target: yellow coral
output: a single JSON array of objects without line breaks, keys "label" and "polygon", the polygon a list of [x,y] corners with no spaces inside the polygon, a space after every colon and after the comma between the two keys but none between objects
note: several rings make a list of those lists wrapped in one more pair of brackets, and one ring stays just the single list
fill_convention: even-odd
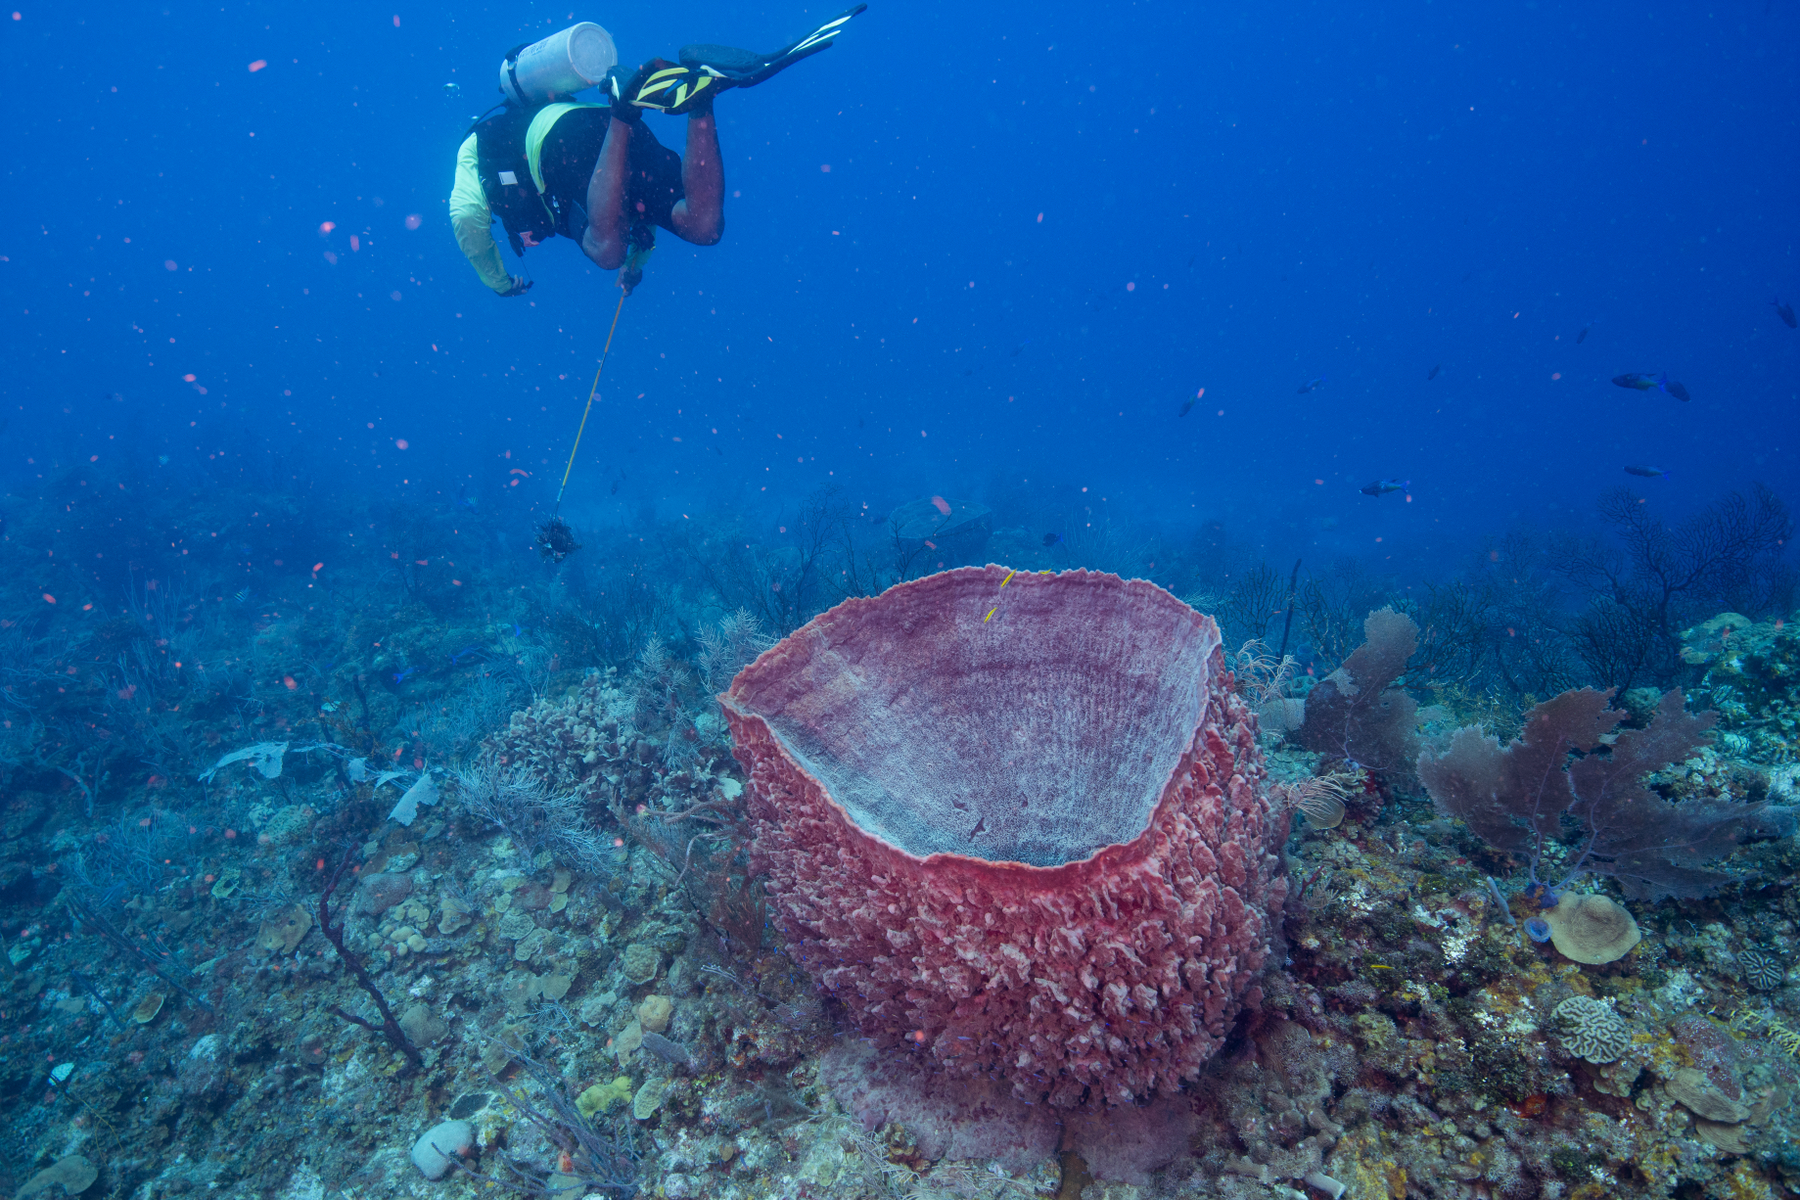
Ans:
[{"label": "yellow coral", "polygon": [[1785,1025],[1768,1009],[1758,1011],[1745,1007],[1734,1012],[1727,1026],[1735,1037],[1743,1038],[1759,1025],[1766,1029],[1768,1038],[1791,1057],[1800,1057],[1800,1032]]},{"label": "yellow coral", "polygon": [[1724,1195],[1731,1200],[1769,1200],[1773,1193],[1767,1180],[1745,1159],[1740,1158],[1734,1170],[1725,1180]]},{"label": "yellow coral", "polygon": [[631,1098],[634,1091],[630,1077],[620,1076],[606,1084],[596,1084],[583,1091],[576,1099],[577,1108],[583,1117],[591,1118],[595,1113],[607,1110],[620,1101]]},{"label": "yellow coral", "polygon": [[[1379,1132],[1360,1131],[1345,1139],[1349,1155],[1348,1169],[1343,1169],[1343,1158],[1337,1158],[1332,1165],[1346,1186],[1347,1194],[1363,1200],[1380,1200],[1383,1196],[1395,1200],[1406,1200],[1406,1171],[1394,1159],[1381,1157],[1383,1137]],[[1340,1143],[1340,1150],[1347,1148]]]}]

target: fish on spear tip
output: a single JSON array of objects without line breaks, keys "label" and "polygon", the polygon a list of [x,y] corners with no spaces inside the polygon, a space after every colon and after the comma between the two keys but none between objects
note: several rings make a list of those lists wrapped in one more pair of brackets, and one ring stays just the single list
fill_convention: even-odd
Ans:
[{"label": "fish on spear tip", "polygon": [[1664,478],[1670,475],[1668,471],[1652,466],[1629,465],[1624,468],[1625,472],[1634,476],[1646,478]]},{"label": "fish on spear tip", "polygon": [[1410,486],[1410,480],[1401,481],[1391,480],[1379,480],[1369,483],[1360,489],[1360,493],[1373,497],[1378,497],[1392,492],[1404,490]]},{"label": "fish on spear tip", "polygon": [[1778,298],[1770,302],[1778,316],[1790,329],[1799,327],[1794,307],[1790,304],[1783,302]]},{"label": "fish on spear tip", "polygon": [[1201,386],[1196,395],[1186,400],[1178,413],[1178,417],[1185,417],[1188,413],[1204,395],[1205,388]]},{"label": "fish on spear tip", "polygon": [[1683,384],[1670,378],[1665,372],[1659,376],[1654,377],[1639,373],[1626,373],[1611,379],[1614,385],[1624,388],[1644,391],[1659,389],[1679,400],[1685,402],[1691,401],[1691,395]]}]

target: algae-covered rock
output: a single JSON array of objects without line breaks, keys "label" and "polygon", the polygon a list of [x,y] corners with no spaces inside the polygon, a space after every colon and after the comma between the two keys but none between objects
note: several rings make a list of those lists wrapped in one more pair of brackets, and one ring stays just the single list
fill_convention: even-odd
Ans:
[{"label": "algae-covered rock", "polygon": [[263,921],[256,940],[257,948],[267,953],[287,955],[292,953],[313,925],[312,916],[305,906],[296,904],[279,911]]},{"label": "algae-covered rock", "polygon": [[661,953],[654,947],[634,942],[626,947],[621,958],[621,966],[628,980],[634,984],[646,984],[655,979],[661,968]]},{"label": "algae-covered rock", "polygon": [[641,1046],[643,1038],[643,1030],[640,1020],[633,1019],[621,1033],[614,1038],[612,1048],[615,1055],[622,1064]]},{"label": "algae-covered rock", "polygon": [[1751,1109],[1729,1097],[1712,1082],[1703,1071],[1689,1067],[1684,1067],[1674,1071],[1664,1084],[1667,1094],[1699,1117],[1721,1124],[1734,1124],[1746,1121]]},{"label": "algae-covered rock", "polygon": [[359,911],[370,915],[379,916],[406,899],[411,893],[413,884],[410,875],[382,872],[363,876],[359,889]]},{"label": "algae-covered rock", "polygon": [[416,1003],[409,1006],[397,1020],[404,1034],[417,1046],[427,1046],[439,1040],[448,1032],[448,1026],[443,1020],[433,1013],[427,1004]]}]

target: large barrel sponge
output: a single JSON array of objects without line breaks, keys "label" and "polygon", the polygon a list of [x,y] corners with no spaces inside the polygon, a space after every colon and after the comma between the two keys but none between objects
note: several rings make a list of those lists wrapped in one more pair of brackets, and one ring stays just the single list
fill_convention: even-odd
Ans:
[{"label": "large barrel sponge", "polygon": [[1253,716],[1231,689],[1216,624],[1151,583],[1102,574],[1019,575],[991,566],[951,570],[838,605],[758,657],[721,698],[749,784],[753,861],[796,954],[876,1045],[908,1045],[954,1075],[1002,1075],[1020,1098],[1066,1107],[1132,1102],[1192,1078],[1219,1046],[1267,955],[1286,886],[1273,852],[1286,828],[1269,806]]}]

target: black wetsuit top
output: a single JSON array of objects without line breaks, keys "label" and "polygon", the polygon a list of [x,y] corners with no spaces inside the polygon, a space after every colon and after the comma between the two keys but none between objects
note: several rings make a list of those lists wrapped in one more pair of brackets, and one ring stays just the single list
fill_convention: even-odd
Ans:
[{"label": "black wetsuit top", "polygon": [[[543,141],[539,164],[547,193],[563,218],[556,231],[579,240],[583,229],[573,226],[585,222],[589,184],[611,119],[609,108],[575,108],[557,119]],[[675,203],[684,198],[680,155],[659,143],[642,122],[633,130],[628,151],[624,217],[630,226],[629,239],[639,246],[651,244],[650,225],[675,232],[670,216]]]}]

